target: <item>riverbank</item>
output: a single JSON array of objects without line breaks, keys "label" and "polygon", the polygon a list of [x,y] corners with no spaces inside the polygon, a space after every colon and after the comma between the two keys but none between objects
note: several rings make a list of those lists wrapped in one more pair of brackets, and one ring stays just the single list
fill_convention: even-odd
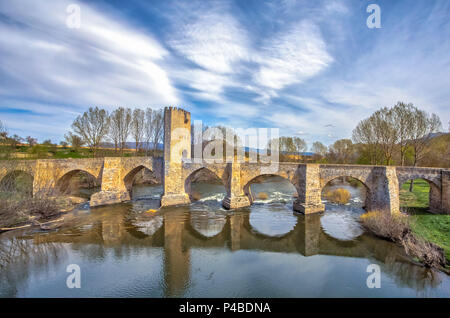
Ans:
[{"label": "riverbank", "polygon": [[433,214],[427,211],[427,209],[429,202],[429,195],[430,187],[427,181],[420,179],[414,181],[412,192],[409,191],[410,187],[410,182],[403,183],[400,193],[400,203],[402,208],[407,212],[410,217],[410,226],[413,233],[418,237],[435,244],[444,249],[446,257],[447,263],[450,263],[450,215],[443,215]]},{"label": "riverbank", "polygon": [[46,226],[47,223],[51,223],[59,219],[65,214],[71,211],[81,204],[87,201],[87,199],[78,197],[68,196],[63,196],[61,197],[35,198],[30,198],[19,200],[15,199],[3,200],[0,204],[0,233],[11,230],[29,227],[35,225],[41,226]]}]

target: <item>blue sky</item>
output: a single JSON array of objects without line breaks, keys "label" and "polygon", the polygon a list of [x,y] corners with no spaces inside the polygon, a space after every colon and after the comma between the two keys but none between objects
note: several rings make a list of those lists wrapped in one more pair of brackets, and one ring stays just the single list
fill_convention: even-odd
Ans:
[{"label": "blue sky", "polygon": [[[7,126],[10,133],[60,141],[75,117],[91,106],[100,106],[110,110],[118,106],[158,108],[171,105],[179,106],[191,111],[194,119],[200,119],[209,125],[220,124],[237,128],[258,127],[278,127],[282,135],[295,135],[306,139],[309,145],[318,140],[328,145],[340,138],[349,138],[357,122],[383,106],[392,106],[399,100],[413,103],[421,108],[439,115],[446,130],[450,116],[450,2],[425,0],[409,1],[246,1],[90,1],[0,0],[0,118]],[[366,7],[373,2],[381,7],[381,29],[368,29]],[[66,27],[67,5],[77,3],[81,10],[81,28],[73,29]]]}]

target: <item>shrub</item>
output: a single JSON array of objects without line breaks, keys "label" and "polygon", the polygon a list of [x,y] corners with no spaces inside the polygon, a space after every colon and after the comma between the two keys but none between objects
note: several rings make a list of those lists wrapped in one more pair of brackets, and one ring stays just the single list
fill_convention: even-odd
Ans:
[{"label": "shrub", "polygon": [[351,195],[349,191],[345,189],[339,188],[334,190],[330,190],[325,193],[325,198],[329,201],[334,203],[343,204],[347,204],[350,199]]},{"label": "shrub", "polygon": [[268,194],[264,192],[260,192],[257,194],[257,198],[261,200],[267,200],[269,196],[268,195]]},{"label": "shrub", "polygon": [[22,209],[22,203],[18,201],[6,200],[0,200],[0,227],[10,227],[16,224],[27,221],[28,217]]},{"label": "shrub", "polygon": [[54,199],[48,198],[41,198],[37,197],[39,198],[34,198],[30,199],[25,202],[24,207],[28,213],[32,216],[37,216],[37,217],[46,219],[58,215],[59,213],[59,208],[57,203]]},{"label": "shrub", "polygon": [[10,199],[0,200],[0,227],[10,227],[30,220],[30,216],[34,216],[40,219],[47,219],[59,214],[60,210],[57,202],[53,199],[41,197],[43,198],[33,198],[18,200],[8,200]]},{"label": "shrub", "polygon": [[190,196],[191,200],[197,201],[201,199],[202,195],[198,192],[194,190],[192,190]]},{"label": "shrub", "polygon": [[408,217],[406,215],[400,214],[391,215],[390,213],[379,212],[377,211],[372,211],[364,214],[360,217],[364,226],[369,230],[375,234],[381,237],[388,239],[392,241],[400,241],[406,231],[410,230],[409,229]]}]

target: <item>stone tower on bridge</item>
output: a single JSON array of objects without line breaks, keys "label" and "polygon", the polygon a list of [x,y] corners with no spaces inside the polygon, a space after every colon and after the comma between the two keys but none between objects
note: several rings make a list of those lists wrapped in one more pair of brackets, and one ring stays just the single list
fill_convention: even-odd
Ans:
[{"label": "stone tower on bridge", "polygon": [[189,196],[185,193],[183,175],[183,159],[191,158],[191,114],[183,109],[172,107],[166,107],[164,111],[164,153],[163,172],[164,170],[163,187],[164,192],[161,201],[161,206],[184,204],[190,203]]}]

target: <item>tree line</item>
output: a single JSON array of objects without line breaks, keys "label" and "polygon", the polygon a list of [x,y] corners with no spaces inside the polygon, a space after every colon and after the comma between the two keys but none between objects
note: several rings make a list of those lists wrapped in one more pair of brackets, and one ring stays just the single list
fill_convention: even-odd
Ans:
[{"label": "tree line", "polygon": [[133,110],[129,108],[120,107],[109,113],[107,110],[96,107],[92,107],[74,120],[71,126],[72,130],[65,135],[66,142],[76,149],[84,145],[88,146],[95,157],[99,148],[104,142],[111,142],[114,146],[114,150],[122,155],[127,147],[126,143],[131,137],[135,145],[136,152],[155,153],[159,144],[163,141],[164,115],[162,109],[154,110],[150,108],[142,109],[137,108]]},{"label": "tree line", "polygon": [[352,132],[352,139],[340,139],[328,147],[319,142],[314,142],[311,150],[314,154],[314,160],[319,162],[367,164],[376,165],[407,165],[414,166],[427,163],[431,166],[436,165],[430,157],[442,157],[437,165],[448,166],[450,142],[449,134],[444,134],[440,137],[437,133],[442,129],[441,119],[435,114],[430,114],[409,103],[399,102],[392,107],[384,107],[376,111],[370,116],[360,121]]},{"label": "tree line", "polygon": [[[368,117],[360,121],[353,130],[351,139],[341,139],[336,141],[328,147],[319,141],[314,142],[309,150],[314,154],[305,156],[304,152],[308,150],[306,141],[300,137],[284,136],[278,138],[280,157],[280,161],[287,161],[298,160],[299,155],[306,162],[350,164],[393,165],[418,165],[450,167],[450,134],[436,135],[443,128],[439,117],[435,114],[429,114],[413,105],[399,102],[392,107],[385,107],[381,108]],[[129,108],[119,107],[111,112],[97,107],[91,107],[73,121],[70,131],[65,136],[65,141],[59,143],[63,146],[71,145],[75,151],[86,145],[94,157],[105,143],[111,143],[116,153],[124,154],[129,139],[133,140],[136,152],[148,155],[155,154],[158,146],[163,140],[164,113],[162,109],[154,110],[150,108],[133,110]],[[30,136],[23,138],[16,135],[10,136],[4,124],[0,120],[0,144],[7,144],[11,149],[15,149],[20,143],[25,142],[33,149],[33,153],[41,151],[38,147],[45,146],[42,151],[46,152],[57,147],[49,140],[44,141],[41,145],[37,145],[37,140]],[[225,127],[216,126],[223,133],[225,137]],[[203,132],[209,127],[203,126]],[[192,136],[193,144],[196,137]]]}]

